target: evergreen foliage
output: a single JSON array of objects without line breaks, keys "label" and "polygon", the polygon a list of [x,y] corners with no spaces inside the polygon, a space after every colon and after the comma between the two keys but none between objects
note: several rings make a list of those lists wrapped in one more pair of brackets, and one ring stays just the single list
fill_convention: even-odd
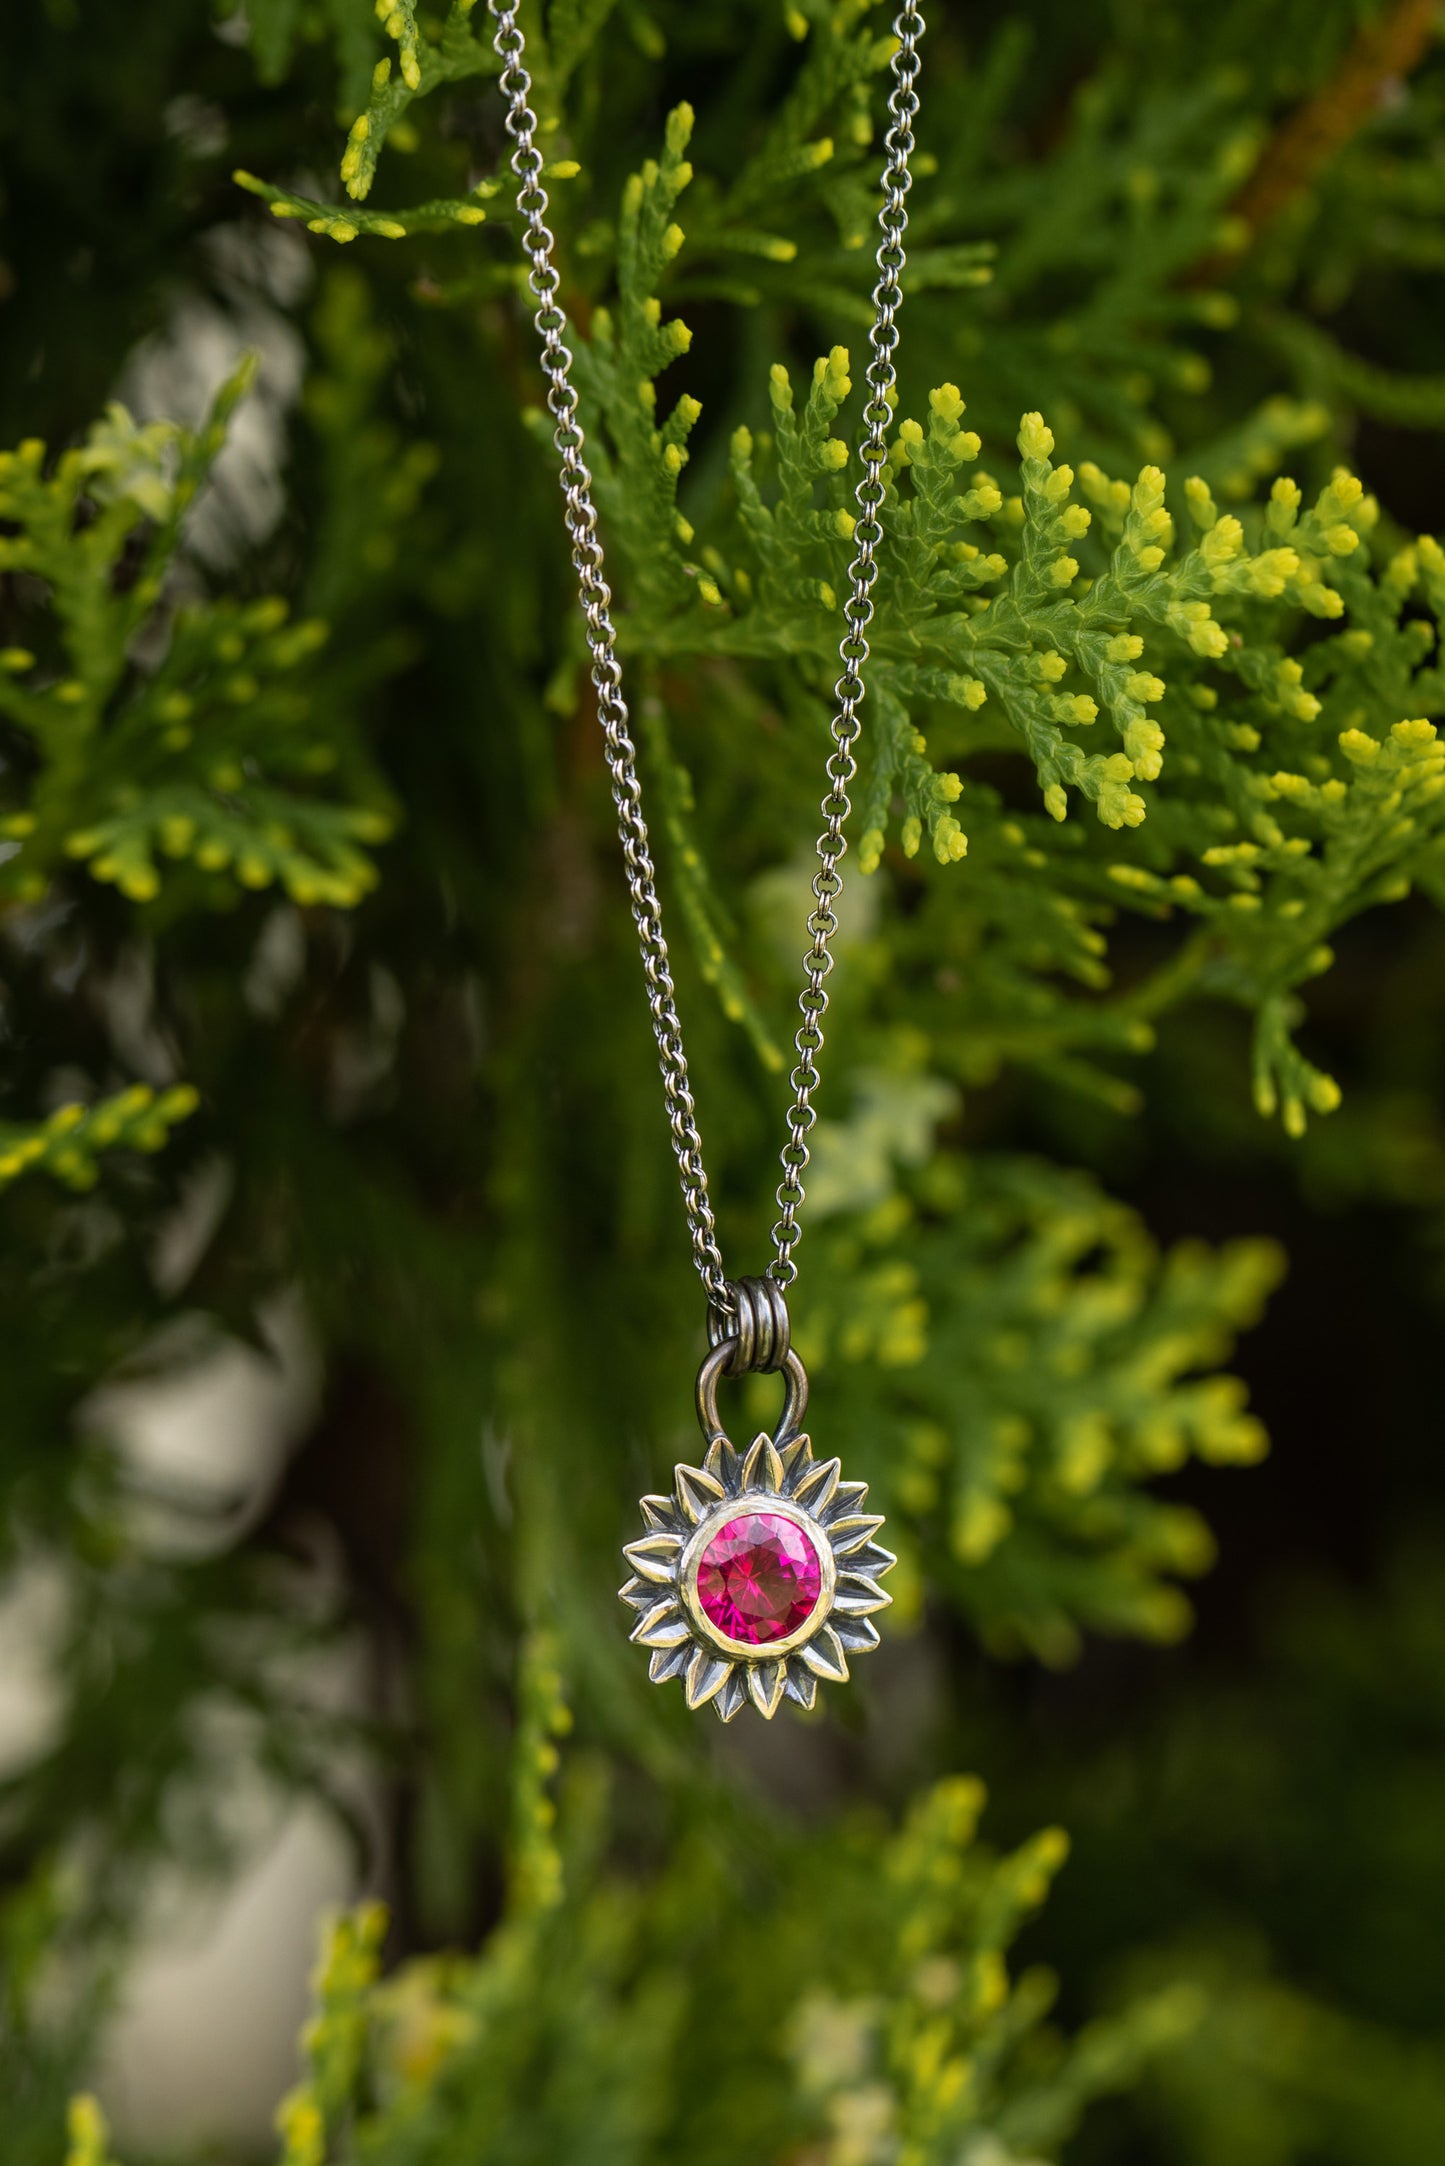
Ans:
[{"label": "evergreen foliage", "polygon": [[[388,1894],[326,1924],[297,2082],[276,2115],[282,2166],[662,2166],[1037,2166],[1044,2160],[1342,2166],[1440,2155],[1439,1972],[1402,1922],[1445,1858],[1414,1731],[1439,1728],[1438,1475],[1409,1464],[1412,1551],[1374,1604],[1325,1581],[1264,1637],[1262,1675],[1157,1683],[1151,1650],[1188,1635],[1194,1603],[1270,1442],[1235,1364],[1301,1240],[1314,1339],[1349,1339],[1369,1291],[1307,1275],[1331,1208],[1409,1255],[1408,1349],[1439,1329],[1445,765],[1437,433],[1445,386],[1431,342],[1445,73],[1416,0],[1329,7],[963,10],[931,25],[862,748],[795,1326],[815,1381],[813,1429],[875,1488],[901,1554],[879,1674],[779,1742],[700,1736],[630,1659],[610,1593],[633,1495],[686,1453],[697,1325],[536,372],[483,0],[263,0],[211,20],[165,0],[140,25],[50,11],[38,36],[33,112],[0,93],[15,168],[0,511],[0,1568],[15,1604],[46,1602],[46,1734],[0,1777],[0,2071],[9,2166],[141,2166],[88,2091],[103,2026],[166,1871],[222,1879],[245,1864],[239,1783],[326,1799]],[[557,1],[524,9],[579,386],[725,1251],[739,1271],[761,1258],[848,557],[888,16],[873,0]],[[240,1498],[176,1484],[137,1451],[125,1407],[242,1343],[274,1357],[285,1317],[318,1380],[270,1474]],[[285,512],[228,517],[248,425],[284,430]],[[387,1784],[389,1855],[368,1858],[338,1770],[361,1757]],[[360,1639],[389,1683],[328,1712],[316,1665]],[[1308,1925],[1350,1869],[1382,1895],[1353,1922],[1357,1962]],[[194,379],[158,413],[156,355],[169,330]],[[68,100],[99,116],[66,174],[54,162]],[[1361,1793],[1353,1739],[1384,1701],[1370,1744],[1384,1808]],[[733,1403],[766,1424],[773,1387],[751,1378]],[[1313,1479],[1285,1406],[1290,1481]],[[1410,1420],[1382,1383],[1369,1421]]]}]

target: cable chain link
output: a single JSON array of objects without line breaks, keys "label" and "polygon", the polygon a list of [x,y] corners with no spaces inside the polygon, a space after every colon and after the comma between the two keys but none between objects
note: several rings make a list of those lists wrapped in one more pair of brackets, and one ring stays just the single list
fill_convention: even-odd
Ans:
[{"label": "cable chain link", "polygon": [[817,1055],[824,1042],[822,1023],[830,1001],[825,981],[833,966],[830,944],[838,928],[834,906],[843,886],[839,863],[848,846],[842,830],[852,806],[847,791],[858,770],[854,750],[861,728],[859,713],[865,690],[862,672],[870,651],[866,633],[874,612],[870,594],[877,575],[875,553],[883,537],[877,514],[886,492],[881,472],[892,411],[888,396],[896,384],[897,313],[901,307],[913,121],[920,107],[915,85],[920,63],[916,46],[925,26],[916,0],[905,0],[892,26],[899,45],[891,61],[895,82],[888,102],[892,123],[885,138],[884,200],[879,213],[878,279],[873,294],[875,317],[869,340],[874,354],[865,372],[871,395],[863,413],[868,432],[861,450],[861,475],[854,495],[858,510],[844,616],[847,629],[838,649],[843,671],[833,690],[838,704],[831,728],[834,748],[826,764],[831,787],[820,804],[826,825],[816,844],[820,866],[812,884],[816,906],[807,923],[813,944],[803,960],[807,980],[799,996],[800,1024],[794,1042],[799,1058],[790,1078],[795,1095],[788,1116],[789,1136],[781,1154],[783,1177],[776,1194],[781,1213],[772,1234],[776,1252],[767,1274],[785,1288],[797,1277],[798,1213],[804,1199],[802,1176],[810,1157],[807,1138],[817,1118],[812,1101],[818,1082]]},{"label": "cable chain link", "polygon": [[[705,1172],[626,703],[581,426],[551,229],[522,31],[517,22],[519,0],[488,0],[518,191],[534,312],[561,470],[563,495],[630,894],[695,1264],[713,1308],[729,1319],[739,1314],[736,1292],[724,1273]],[[862,461],[838,683],[818,857],[798,1029],[779,1204],[769,1276],[781,1289],[795,1281],[801,1204],[825,1016],[845,837],[866,664],[884,484],[881,474],[891,413],[907,213],[922,17],[917,0],[904,0],[893,25],[899,47],[893,56],[877,268]]]}]

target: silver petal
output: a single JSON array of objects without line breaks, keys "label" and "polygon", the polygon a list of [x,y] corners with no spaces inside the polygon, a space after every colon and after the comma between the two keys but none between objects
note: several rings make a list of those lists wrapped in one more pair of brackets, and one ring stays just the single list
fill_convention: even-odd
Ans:
[{"label": "silver petal", "polygon": [[695,1709],[704,1704],[721,1690],[733,1673],[734,1664],[723,1657],[714,1655],[705,1647],[699,1646],[693,1655],[685,1673],[685,1691],[688,1708]]},{"label": "silver petal", "polygon": [[727,1438],[719,1437],[711,1444],[704,1460],[704,1471],[722,1484],[726,1492],[734,1492],[739,1485],[739,1456]]},{"label": "silver petal", "polygon": [[833,1612],[848,1616],[863,1616],[891,1605],[894,1597],[870,1580],[860,1577],[850,1585],[850,1574],[840,1575],[833,1601]]},{"label": "silver petal", "polygon": [[863,1482],[841,1482],[837,1484],[827,1507],[817,1507],[820,1516],[829,1526],[838,1519],[850,1516],[860,1510],[867,1495],[868,1485]]},{"label": "silver petal", "polygon": [[651,1680],[656,1683],[666,1682],[684,1669],[691,1656],[690,1642],[686,1640],[673,1647],[656,1649],[650,1658],[649,1673]]},{"label": "silver petal", "polygon": [[836,1517],[828,1523],[827,1531],[836,1555],[845,1556],[855,1549],[863,1547],[885,1522],[881,1514],[853,1513],[840,1517]]},{"label": "silver petal", "polygon": [[786,1695],[805,1708],[811,1710],[816,1702],[818,1679],[811,1673],[791,1660],[785,1666],[785,1691]]},{"label": "silver petal", "polygon": [[743,1674],[736,1670],[713,1700],[712,1705],[723,1723],[730,1722],[733,1718],[748,1701],[747,1683]]},{"label": "silver petal", "polygon": [[[884,1607],[892,1603],[892,1595],[878,1584],[878,1575],[855,1570],[851,1560],[846,1560],[839,1566],[836,1583],[836,1593],[852,1597],[866,1598]],[[861,1610],[853,1614],[864,1614]]]},{"label": "silver petal", "polygon": [[683,1537],[671,1531],[657,1531],[625,1546],[623,1553],[637,1574],[647,1580],[662,1584],[669,1582],[674,1577]]},{"label": "silver petal", "polygon": [[637,1609],[649,1609],[658,1601],[658,1590],[656,1586],[634,1577],[628,1580],[619,1591],[620,1599]]},{"label": "silver petal", "polygon": [[877,1543],[870,1541],[864,1548],[847,1553],[847,1569],[849,1573],[859,1573],[879,1578],[896,1564],[897,1557]]},{"label": "silver petal", "polygon": [[776,1495],[782,1488],[784,1473],[782,1461],[770,1438],[760,1433],[750,1448],[743,1462],[741,1473],[741,1487],[745,1491],[761,1488]]},{"label": "silver petal", "polygon": [[649,1494],[641,1499],[641,1508],[644,1519],[650,1527],[675,1531],[682,1524],[673,1498]]},{"label": "silver petal", "polygon": [[630,1636],[632,1640],[653,1647],[671,1647],[690,1637],[690,1628],[675,1600],[669,1596],[656,1604],[639,1619]]},{"label": "silver petal", "polygon": [[704,1470],[680,1464],[675,1468],[675,1492],[683,1515],[694,1525],[698,1524],[715,1505],[723,1500],[726,1493],[721,1483]]},{"label": "silver petal", "polygon": [[806,1434],[799,1434],[780,1448],[780,1457],[784,1467],[785,1479],[789,1486],[803,1477],[811,1463],[812,1453],[811,1441]]},{"label": "silver petal", "polygon": [[841,1643],[847,1652],[854,1653],[869,1651],[880,1644],[880,1636],[876,1628],[867,1617],[847,1617],[839,1615],[834,1628]]},{"label": "silver petal", "polygon": [[780,1704],[785,1684],[785,1665],[780,1662],[750,1663],[747,1667],[747,1689],[754,1705],[765,1719],[771,1719]]},{"label": "silver petal", "polygon": [[794,1485],[792,1493],[798,1503],[815,1512],[822,1512],[832,1499],[841,1473],[841,1462],[836,1457],[813,1465],[804,1471]]},{"label": "silver petal", "polygon": [[826,1623],[815,1636],[799,1650],[800,1660],[817,1676],[836,1682],[846,1681],[848,1673],[845,1651],[836,1631]]}]

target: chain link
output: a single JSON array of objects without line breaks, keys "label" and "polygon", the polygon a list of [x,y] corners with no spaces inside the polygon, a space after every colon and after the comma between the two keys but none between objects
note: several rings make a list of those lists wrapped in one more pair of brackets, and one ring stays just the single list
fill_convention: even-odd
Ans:
[{"label": "chain link", "polygon": [[852,806],[847,792],[858,770],[854,750],[862,727],[859,712],[864,696],[863,668],[870,651],[866,634],[873,615],[871,590],[877,575],[875,556],[883,534],[877,514],[886,493],[882,472],[892,408],[888,396],[896,384],[897,316],[900,306],[914,120],[920,105],[915,85],[919,67],[917,44],[925,26],[916,0],[904,0],[893,25],[898,46],[891,63],[895,81],[890,97],[877,264],[870,360],[865,374],[871,393],[863,412],[867,429],[855,497],[858,510],[844,613],[846,629],[838,651],[843,670],[833,690],[838,704],[831,727],[834,748],[826,764],[830,785],[820,807],[825,824],[816,846],[820,869],[811,882],[816,905],[807,922],[813,943],[803,960],[806,980],[799,997],[800,1025],[794,1041],[799,1058],[790,1079],[795,1096],[788,1115],[789,1134],[780,1157],[784,1175],[776,1192],[780,1215],[772,1234],[776,1252],[767,1274],[785,1288],[797,1278],[798,1213],[804,1199],[803,1174],[810,1160],[808,1137],[817,1117],[812,1101],[818,1082],[817,1056],[824,1042],[822,1024],[830,1001],[826,981],[834,963],[830,945],[837,930],[836,902],[843,884],[838,865],[848,846],[842,830]]},{"label": "chain link", "polygon": [[[737,1298],[724,1272],[707,1183],[625,698],[578,404],[548,210],[523,34],[517,22],[519,0],[488,0],[504,99],[533,297],[570,537],[631,900],[695,1264],[713,1307],[726,1318],[737,1314]],[[769,1275],[781,1288],[793,1283],[808,1146],[832,959],[850,785],[854,779],[876,567],[887,431],[891,420],[905,238],[922,18],[917,0],[903,0],[894,24],[893,89],[890,96],[870,361],[854,540],[829,759],[809,933],[788,1127]]]}]

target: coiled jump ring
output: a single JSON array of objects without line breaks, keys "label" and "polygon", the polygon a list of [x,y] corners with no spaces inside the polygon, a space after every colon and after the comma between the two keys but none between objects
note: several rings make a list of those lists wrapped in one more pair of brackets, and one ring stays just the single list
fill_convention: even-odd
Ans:
[{"label": "coiled jump ring", "polygon": [[731,1355],[720,1365],[722,1373],[735,1378],[751,1372],[776,1372],[784,1367],[791,1346],[790,1323],[784,1289],[770,1277],[744,1277],[729,1283],[736,1310],[730,1316],[711,1304],[708,1313],[709,1344],[715,1350],[732,1341]]}]

